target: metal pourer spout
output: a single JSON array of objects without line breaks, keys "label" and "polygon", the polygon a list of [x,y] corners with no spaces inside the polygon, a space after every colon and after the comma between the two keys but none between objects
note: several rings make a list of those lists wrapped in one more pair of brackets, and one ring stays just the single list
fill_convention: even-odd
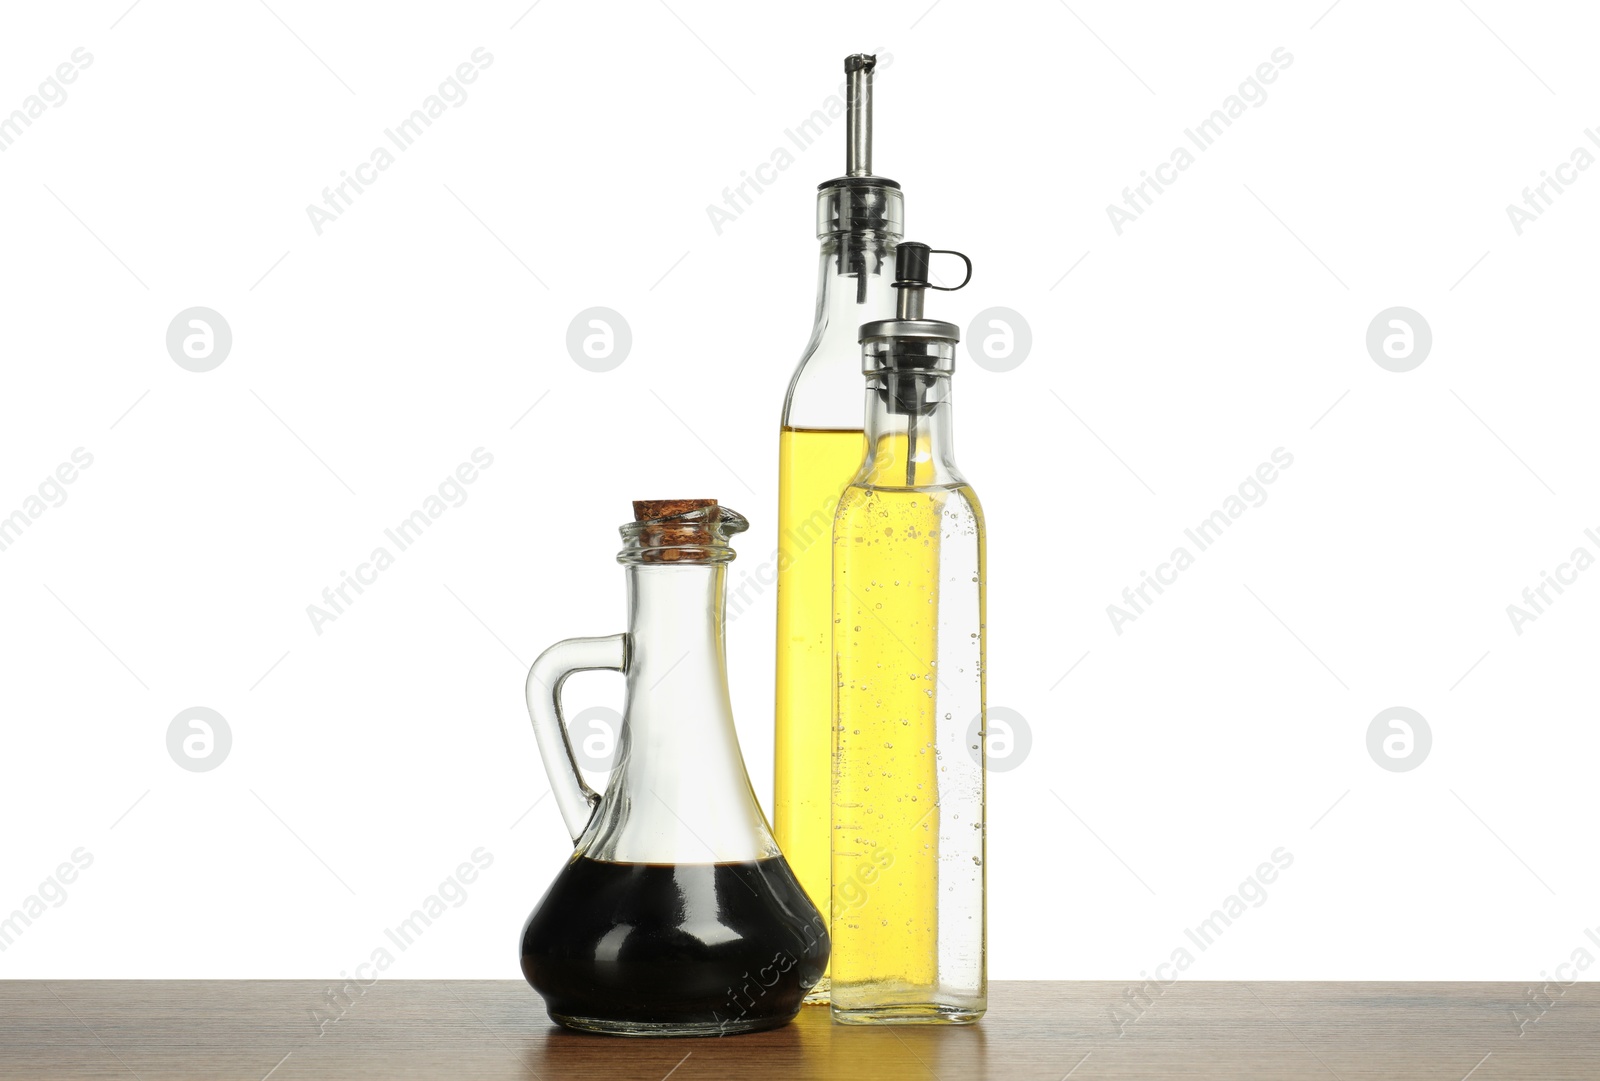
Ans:
[{"label": "metal pourer spout", "polygon": [[924,244],[909,242],[901,245],[897,252],[896,280],[894,285],[897,295],[897,320],[920,320],[924,318],[925,291],[928,286],[930,248]]},{"label": "metal pourer spout", "polygon": [[[955,291],[964,287],[970,280],[972,269],[970,259],[960,252],[933,249],[922,243],[904,242],[896,250],[896,280],[892,286],[897,292],[897,321],[924,320],[925,291],[929,288],[944,291]],[[959,285],[953,286],[930,285],[929,263],[932,254],[952,254],[963,260],[967,274]]]},{"label": "metal pourer spout", "polygon": [[867,300],[870,279],[885,276],[889,268],[883,264],[883,250],[903,236],[903,198],[897,182],[873,174],[872,146],[873,78],[877,63],[877,56],[857,53],[845,58],[846,138],[846,173],[820,184],[817,208],[817,236],[821,239],[836,238],[836,275],[856,277],[856,304],[863,305]]},{"label": "metal pourer spout", "polygon": [[[864,373],[875,382],[868,384],[892,414],[906,416],[906,485],[915,484],[918,440],[918,417],[931,415],[945,396],[940,384],[946,384],[954,365],[955,346],[959,340],[959,329],[952,323],[927,319],[924,312],[925,290],[956,291],[969,283],[973,269],[970,259],[960,252],[936,249],[917,242],[901,242],[896,252],[897,317],[868,323],[861,327]],[[951,286],[930,284],[930,257],[934,254],[954,255],[962,260],[966,271],[961,283]]]},{"label": "metal pourer spout", "polygon": [[864,177],[872,175],[872,77],[876,62],[876,56],[864,54],[854,54],[846,58],[844,66],[847,77],[847,162],[846,175],[850,177]]}]

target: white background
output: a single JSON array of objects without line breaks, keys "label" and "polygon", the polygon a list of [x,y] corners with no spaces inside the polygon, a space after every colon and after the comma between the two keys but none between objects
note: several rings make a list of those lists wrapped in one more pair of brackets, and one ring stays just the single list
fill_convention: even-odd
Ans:
[{"label": "white background", "polygon": [[[841,123],[717,233],[705,212],[837,89],[846,52],[879,51],[877,169],[906,186],[909,236],[972,255],[973,285],[936,303],[956,323],[1004,305],[1031,326],[1032,351],[1016,370],[957,369],[958,452],[989,513],[990,701],[1028,719],[1031,756],[990,780],[991,976],[1134,979],[1188,944],[1197,978],[1486,978],[1540,982],[1600,925],[1600,877],[1592,857],[1598,573],[1579,579],[1519,636],[1505,610],[1597,528],[1593,253],[1600,170],[1585,172],[1518,236],[1505,211],[1599,126],[1593,12],[1580,5],[1473,2],[1182,5],[909,3],[740,6],[690,2],[329,5],[121,1],[6,8],[0,33],[0,112],[16,108],[80,45],[94,62],[1,156],[0,515],[16,510],[80,446],[94,463],[0,558],[4,708],[0,913],[22,903],[79,846],[94,862],[0,957],[3,977],[334,977],[359,963],[478,846],[495,862],[387,974],[515,978],[519,926],[570,847],[547,788],[521,698],[523,665],[554,639],[622,629],[617,528],[632,498],[711,494],[751,516],[734,584],[773,553],[778,408],[812,318],[814,185],[842,171]],[[1105,611],[1280,446],[1294,466],[1137,621],[1115,632]],[[430,531],[319,636],[305,611],[480,446],[494,462]],[[1249,111],[1118,236],[1106,210],[1281,46],[1294,59]],[[318,236],[305,213],[480,46],[494,59],[452,108]],[[771,590],[729,632],[740,737],[758,792],[771,799]],[[1423,313],[1435,342],[1421,367],[1396,375],[1367,355],[1367,324],[1395,304]],[[166,326],[196,304],[223,313],[234,345],[216,371],[192,374],[167,356]],[[1427,717],[1434,746],[1419,769],[1389,773],[1368,757],[1368,722],[1397,704]],[[584,371],[564,346],[573,315],[600,304],[627,318],[634,345],[614,372]],[[191,705],[224,714],[234,743],[219,769],[188,773],[168,757],[167,724]],[[1295,862],[1207,952],[1184,938],[1280,845]],[[573,682],[573,705],[619,701],[614,679]]]}]

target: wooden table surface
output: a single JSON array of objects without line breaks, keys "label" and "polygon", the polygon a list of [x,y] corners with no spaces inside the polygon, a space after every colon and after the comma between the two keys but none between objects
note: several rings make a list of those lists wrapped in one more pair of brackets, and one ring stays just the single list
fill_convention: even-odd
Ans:
[{"label": "wooden table surface", "polygon": [[976,1078],[1094,1081],[1131,1078],[1412,1079],[1600,1079],[1600,993],[1593,985],[1555,986],[1531,1005],[1523,984],[1261,983],[1178,983],[1165,988],[1119,1036],[1113,1006],[1131,1015],[1121,983],[1011,982],[992,985],[989,1015],[975,1027],[863,1028],[831,1025],[825,1008],[807,1007],[794,1024],[773,1032],[717,1039],[626,1039],[568,1033],[549,1024],[538,997],[520,981],[379,981],[319,1030],[312,1011],[328,1012],[326,983],[306,981],[0,981],[0,1078],[244,1079],[378,1078],[515,1079],[599,1078],[647,1081],[743,1078],[783,1081],[788,1078],[959,1081]]}]

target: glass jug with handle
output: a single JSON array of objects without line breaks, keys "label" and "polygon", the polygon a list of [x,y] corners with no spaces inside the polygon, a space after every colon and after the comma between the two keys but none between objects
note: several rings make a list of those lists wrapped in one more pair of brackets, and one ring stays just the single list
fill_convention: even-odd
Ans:
[{"label": "glass jug with handle", "polygon": [[[528,707],[553,794],[576,848],[523,927],[522,970],[558,1024],[581,1030],[638,1035],[723,1035],[778,1027],[791,1019],[825,970],[829,949],[827,925],[783,858],[752,790],[739,749],[727,686],[724,635],[725,565],[736,556],[727,539],[748,527],[745,518],[709,499],[635,502],[635,521],[623,526],[629,620],[626,634],[565,640],[547,649],[531,666],[526,685]],[[615,767],[603,796],[591,790],[578,771],[561,705],[561,685],[574,671],[615,670],[626,676],[626,699]]]}]

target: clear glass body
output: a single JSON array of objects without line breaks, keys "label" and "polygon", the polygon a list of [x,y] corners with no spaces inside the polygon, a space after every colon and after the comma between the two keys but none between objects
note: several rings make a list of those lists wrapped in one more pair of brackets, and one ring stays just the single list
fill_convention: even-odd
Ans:
[{"label": "clear glass body", "polygon": [[[865,229],[822,236],[815,330],[790,384],[783,411],[780,447],[773,821],[779,845],[814,902],[825,910],[830,890],[829,821],[832,741],[831,530],[840,495],[863,461],[859,327],[894,313],[894,251],[901,234],[891,229]],[[826,1001],[826,979],[807,1001]]]},{"label": "clear glass body", "polygon": [[[724,635],[726,533],[744,528],[743,518],[716,507],[695,513],[708,521],[651,530],[627,526],[628,631],[608,638],[568,640],[550,648],[536,661],[527,680],[529,707],[554,792],[576,847],[523,928],[522,965],[527,981],[544,997],[550,1018],[569,1028],[625,1035],[723,1035],[776,1027],[791,1019],[824,972],[829,949],[826,925],[776,846],[747,776],[737,740],[727,686]],[[615,768],[603,797],[589,790],[577,771],[560,705],[560,686],[573,671],[606,667],[626,673],[627,691]],[[674,536],[682,547],[649,546],[664,535]]]},{"label": "clear glass body", "polygon": [[[883,371],[868,379],[867,458],[841,498],[833,531],[835,714],[832,788],[831,1003],[835,1020],[846,1023],[965,1023],[977,1020],[986,1010],[986,819],[982,738],[967,738],[974,725],[981,733],[985,704],[985,545],[982,507],[953,461],[948,372],[928,371],[904,375]],[[898,393],[923,403],[909,415],[894,412],[889,386],[907,380]]]}]

